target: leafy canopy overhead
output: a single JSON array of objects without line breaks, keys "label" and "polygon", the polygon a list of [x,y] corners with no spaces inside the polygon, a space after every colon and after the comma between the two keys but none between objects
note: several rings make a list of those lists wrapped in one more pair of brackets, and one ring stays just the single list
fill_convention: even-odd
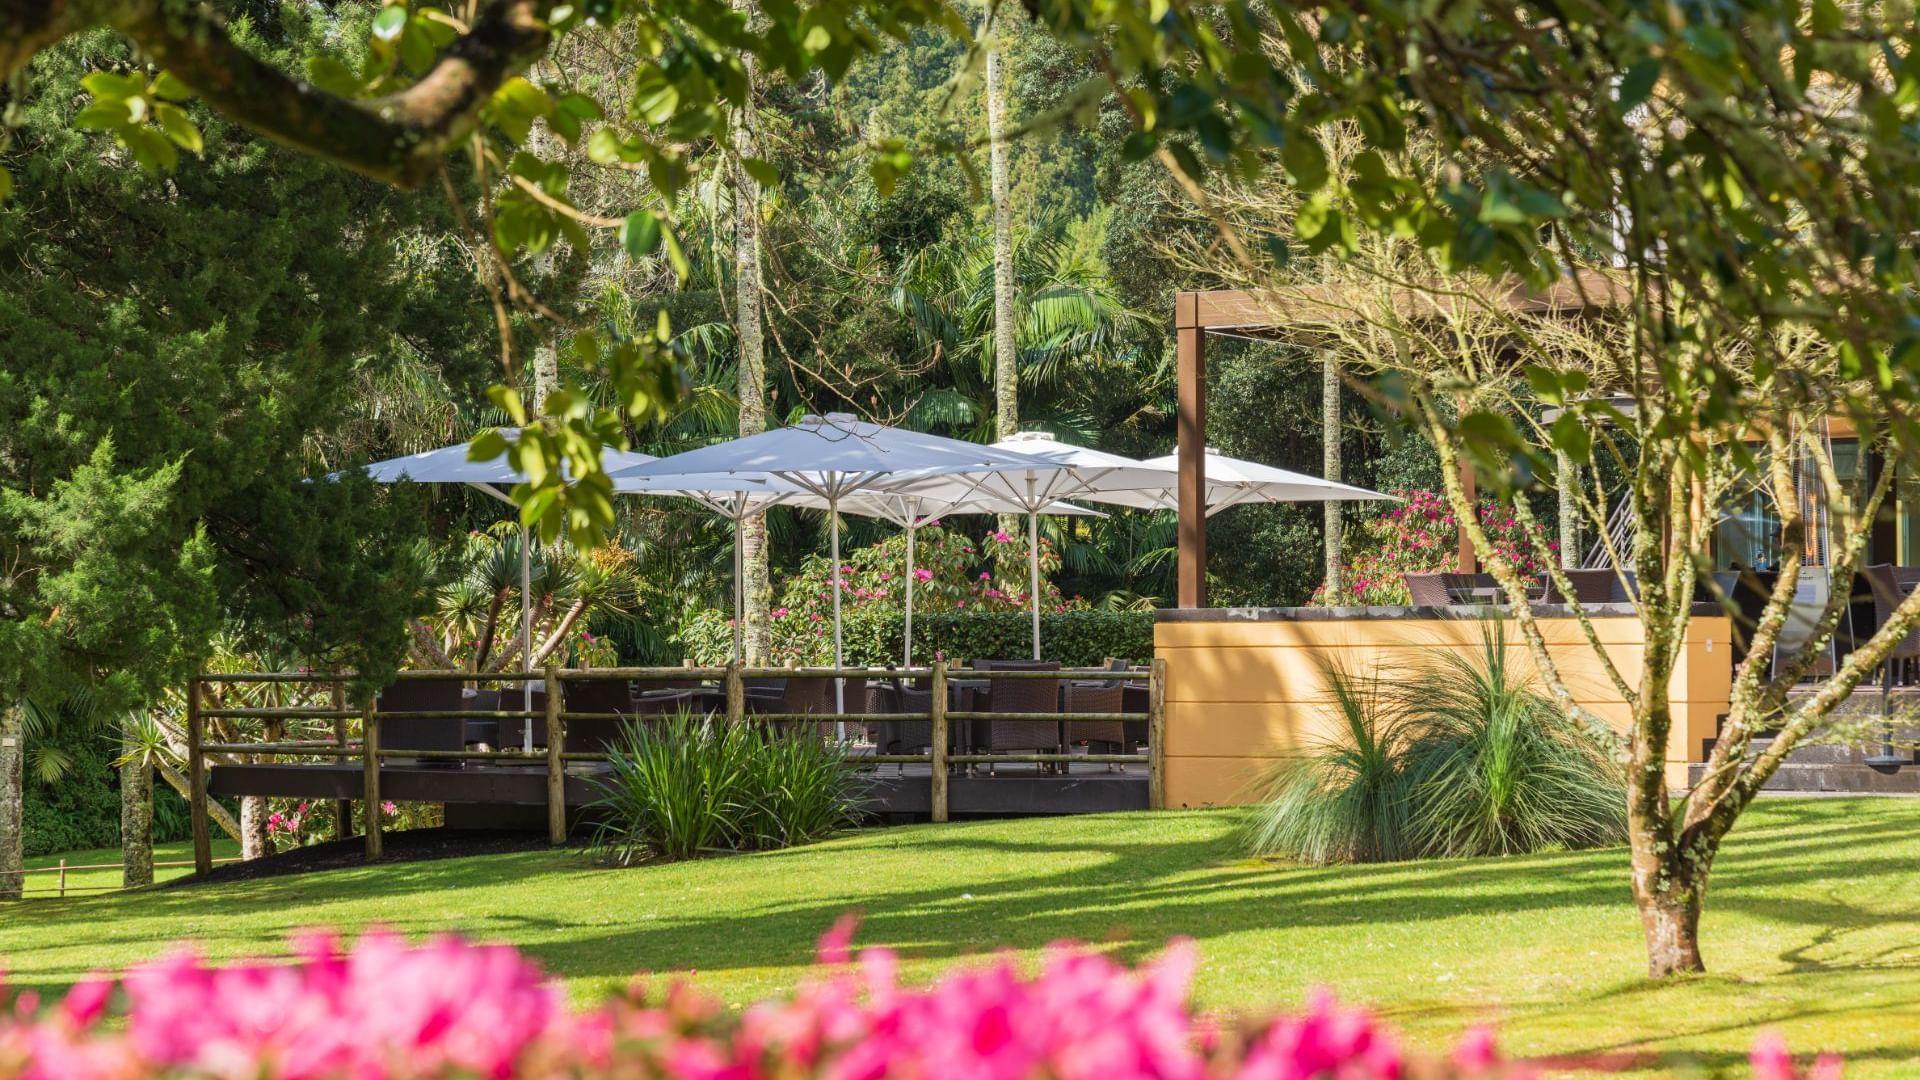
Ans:
[{"label": "leafy canopy overhead", "polygon": [[[1630,281],[1651,378],[1683,381],[1709,417],[1738,416],[1742,382],[1714,365],[1663,365],[1669,346],[1689,342],[1710,358],[1715,340],[1753,325],[1799,324],[1835,344],[1841,380],[1867,377],[1878,394],[1913,399],[1920,321],[1911,248],[1920,165],[1908,131],[1920,102],[1914,22],[1902,4],[1757,0],[1652,6],[1630,0],[1546,4],[1481,0],[1436,9],[1370,0],[1300,4],[1028,0],[1027,14],[1100,71],[1050,119],[1064,121],[1117,94],[1134,128],[1127,155],[1158,158],[1203,209],[1210,175],[1282,172],[1301,194],[1295,237],[1308,253],[1352,250],[1364,229],[1414,240],[1443,267],[1544,285],[1576,256],[1615,262]],[[969,19],[936,0],[766,2],[755,12],[700,0],[652,3],[485,0],[461,10],[391,4],[377,14],[363,62],[313,55],[303,82],[241,51],[201,9],[163,0],[109,4],[64,3],[0,17],[0,65],[12,71],[45,44],[88,24],[105,23],[132,37],[158,65],[145,79],[95,80],[89,118],[157,168],[198,142],[172,111],[180,86],[251,128],[389,182],[410,187],[436,176],[448,154],[465,149],[482,181],[500,188],[489,213],[503,261],[595,228],[612,229],[631,258],[663,249],[679,265],[675,203],[690,182],[695,149],[719,139],[747,92],[749,65],[792,82],[841,78],[856,59],[922,26],[968,38]],[[545,535],[593,539],[612,517],[592,452],[614,425],[575,393],[550,398],[542,426],[520,440],[487,440],[479,453],[513,452],[533,478],[516,496]],[[663,334],[577,347],[608,379],[621,406],[646,412],[679,391]],[[539,130],[584,147],[593,166],[644,174],[648,193],[626,214],[596,219],[573,209],[567,166],[540,153]],[[619,86],[586,86],[543,58],[567,35],[594,35],[633,61]],[[911,163],[914,148],[889,140],[873,147],[871,169],[884,191]],[[1334,129],[1358,129],[1365,146],[1345,169],[1330,166],[1326,140]],[[1284,240],[1264,254],[1248,250],[1222,220],[1223,241],[1243,262],[1294,255]],[[1468,439],[1507,439],[1499,424],[1462,423]],[[526,414],[505,388],[496,392],[516,421]],[[1408,153],[1410,132],[1438,153]],[[767,182],[772,166],[751,160],[746,169]],[[561,481],[563,459],[581,482]]]}]

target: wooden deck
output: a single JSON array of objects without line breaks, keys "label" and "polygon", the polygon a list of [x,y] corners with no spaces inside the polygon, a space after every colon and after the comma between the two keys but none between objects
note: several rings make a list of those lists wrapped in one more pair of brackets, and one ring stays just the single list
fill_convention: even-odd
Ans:
[{"label": "wooden deck", "polygon": [[[1149,806],[1147,769],[1137,764],[1115,772],[1100,764],[1073,765],[1066,775],[1045,775],[1036,765],[1008,764],[995,766],[994,775],[953,775],[948,782],[948,813],[967,816],[1033,816],[1144,810]],[[392,801],[445,803],[455,807],[524,807],[544,813],[547,797],[547,770],[541,765],[474,763],[470,765],[389,761],[380,766],[380,790]],[[359,762],[218,764],[211,766],[208,792],[215,797],[276,796],[320,801],[357,799],[363,791],[364,776]],[[869,783],[866,811],[882,817],[929,818],[932,812],[932,786],[929,766],[880,764],[861,774]],[[563,788],[570,818],[601,797],[595,779],[607,772],[605,764],[576,762],[567,769]],[[500,815],[452,812],[450,821],[468,819],[495,824]]]}]

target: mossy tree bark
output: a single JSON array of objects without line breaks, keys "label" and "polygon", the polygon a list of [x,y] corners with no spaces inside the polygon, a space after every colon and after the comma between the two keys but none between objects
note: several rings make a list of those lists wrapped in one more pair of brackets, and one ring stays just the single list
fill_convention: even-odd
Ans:
[{"label": "mossy tree bark", "polygon": [[[737,360],[738,427],[741,437],[766,431],[765,369],[761,253],[761,192],[759,184],[741,163],[758,155],[753,95],[756,73],[751,57],[746,57],[747,96],[736,113],[731,134],[733,155],[731,177],[734,189],[735,309]],[[770,654],[770,614],[772,600],[765,515],[753,515],[740,523],[744,655],[748,664],[765,664]],[[736,0],[736,6],[751,16],[753,5],[747,0]]]},{"label": "mossy tree bark", "polygon": [[[1341,425],[1341,368],[1338,353],[1332,349],[1322,353],[1323,478],[1336,483],[1342,480]],[[1334,499],[1323,502],[1324,514],[1324,578],[1328,596],[1338,596],[1342,583],[1344,538],[1342,504]]]},{"label": "mossy tree bark", "polygon": [[990,193],[993,222],[994,303],[994,372],[996,431],[1001,439],[1019,431],[1018,382],[1014,264],[1008,152],[1006,136],[1005,65],[992,25],[986,27],[985,85],[990,164]]},{"label": "mossy tree bark", "polygon": [[24,714],[16,700],[0,701],[0,899],[19,899],[24,892],[24,872],[23,802],[24,798]]},{"label": "mossy tree bark", "polygon": [[[151,884],[154,880],[152,838],[153,802],[153,769],[146,756],[137,752],[139,745],[137,733],[128,729],[122,744],[124,757],[119,767],[121,794],[121,840],[123,871],[123,886],[130,888]],[[134,721],[130,713],[129,728]]]}]

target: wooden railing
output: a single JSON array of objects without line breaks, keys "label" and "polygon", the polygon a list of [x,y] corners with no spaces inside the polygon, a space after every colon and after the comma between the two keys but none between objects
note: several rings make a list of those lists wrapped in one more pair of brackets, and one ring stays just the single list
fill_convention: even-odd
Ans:
[{"label": "wooden railing", "polygon": [[[200,675],[190,681],[187,697],[187,742],[195,871],[203,874],[212,868],[207,755],[357,759],[361,765],[367,859],[382,856],[380,759],[496,761],[545,764],[549,835],[554,844],[564,843],[568,831],[564,788],[568,762],[606,762],[605,752],[569,752],[565,746],[566,724],[579,721],[645,719],[618,714],[567,711],[566,685],[592,681],[644,682],[694,679],[719,683],[724,692],[724,715],[729,723],[929,721],[930,749],[927,753],[859,755],[857,764],[928,764],[931,816],[935,822],[948,821],[950,768],[978,764],[1145,764],[1148,769],[1148,799],[1151,809],[1164,808],[1165,660],[1155,658],[1146,672],[1148,705],[1146,713],[961,711],[948,708],[950,669],[944,660],[922,668],[783,668],[743,666],[569,670],[550,666],[539,672],[474,673],[458,670],[402,671],[394,677],[401,681],[458,679],[467,682],[512,684],[541,679],[546,685],[544,710],[462,710],[378,711],[371,700],[362,708],[345,708],[341,688],[356,677],[350,673],[279,672]],[[1144,722],[1148,733],[1146,754],[954,753],[948,749],[954,722],[1007,721],[1045,723]],[[929,710],[888,713],[779,713],[747,710],[747,679],[888,679],[925,684],[930,695]],[[381,746],[382,724],[388,722],[450,718],[546,721],[546,748],[540,751],[387,749]],[[208,684],[330,685],[332,701],[327,706],[205,707],[202,690]],[[246,742],[206,741],[206,721],[216,719],[273,721],[332,721],[330,737]],[[1096,669],[1042,670],[959,669],[968,680],[1135,681],[1141,673]],[[346,837],[351,823],[350,801],[339,800],[335,808],[337,836]],[[347,721],[360,720],[361,739],[350,740]]]}]

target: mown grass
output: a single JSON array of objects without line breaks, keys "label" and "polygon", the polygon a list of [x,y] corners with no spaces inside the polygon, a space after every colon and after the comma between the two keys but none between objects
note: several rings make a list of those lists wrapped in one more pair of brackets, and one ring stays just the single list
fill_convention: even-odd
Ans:
[{"label": "mown grass", "polygon": [[[64,861],[69,868],[66,875],[66,896],[81,897],[119,889],[122,883],[121,851],[109,848],[74,851],[26,859],[25,895],[33,899],[60,897],[60,864]],[[190,875],[192,854],[190,841],[154,845],[155,881],[164,882]],[[223,837],[214,842],[214,858],[221,859],[238,856],[238,844]]]},{"label": "mown grass", "polygon": [[898,949],[908,977],[923,978],[995,948],[1032,953],[1057,938],[1088,940],[1130,961],[1150,955],[1173,934],[1195,937],[1205,957],[1196,992],[1201,1007],[1221,1012],[1295,1006],[1314,984],[1378,1007],[1417,1042],[1439,1045],[1473,1022],[1495,1021],[1510,1048],[1533,1055],[1650,1050],[1667,1063],[1735,1070],[1759,1027],[1779,1028],[1797,1049],[1846,1052],[1850,1077],[1910,1075],[1920,1039],[1920,802],[1885,798],[1765,801],[1742,824],[1716,872],[1704,934],[1709,976],[1648,983],[1622,850],[1318,869],[1240,859],[1231,842],[1240,814],[1224,811],[990,822],[866,831],[801,849],[629,869],[595,868],[578,851],[549,851],[386,866],[207,887],[179,887],[0,908],[0,963],[15,984],[57,990],[93,967],[126,965],[189,939],[216,957],[273,951],[298,926],[384,924],[414,935],[449,929],[520,945],[586,997],[623,984],[636,971],[683,974],[735,1003],[788,989],[806,967],[816,935],[849,908],[865,911],[860,941]]}]

